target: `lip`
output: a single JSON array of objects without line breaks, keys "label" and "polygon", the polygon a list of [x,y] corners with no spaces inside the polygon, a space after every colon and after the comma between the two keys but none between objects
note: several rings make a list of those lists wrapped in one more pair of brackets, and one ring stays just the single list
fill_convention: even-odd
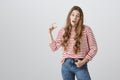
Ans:
[{"label": "lip", "polygon": [[72,21],[74,23],[77,21]]}]

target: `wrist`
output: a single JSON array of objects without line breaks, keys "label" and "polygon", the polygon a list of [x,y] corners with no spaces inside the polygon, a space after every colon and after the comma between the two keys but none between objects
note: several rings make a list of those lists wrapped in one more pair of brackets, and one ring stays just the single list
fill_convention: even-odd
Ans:
[{"label": "wrist", "polygon": [[52,34],[51,30],[50,32],[49,30],[49,34]]},{"label": "wrist", "polygon": [[89,59],[88,58],[84,58],[82,61],[85,63],[89,62]]}]

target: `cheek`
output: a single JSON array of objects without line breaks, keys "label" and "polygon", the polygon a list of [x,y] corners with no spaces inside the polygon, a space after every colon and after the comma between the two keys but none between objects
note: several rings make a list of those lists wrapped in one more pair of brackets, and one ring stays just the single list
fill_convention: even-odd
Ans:
[{"label": "cheek", "polygon": [[77,18],[78,22],[80,19],[81,18]]},{"label": "cheek", "polygon": [[72,17],[70,17],[70,20],[72,20]]},{"label": "cheek", "polygon": [[80,19],[77,19],[77,21],[78,23]]}]

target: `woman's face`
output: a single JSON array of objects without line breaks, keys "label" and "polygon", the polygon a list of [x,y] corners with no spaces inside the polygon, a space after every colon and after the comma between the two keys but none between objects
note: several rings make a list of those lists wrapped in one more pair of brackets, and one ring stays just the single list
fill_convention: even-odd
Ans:
[{"label": "woman's face", "polygon": [[75,10],[73,10],[70,16],[70,21],[72,26],[76,26],[80,19],[80,15],[79,11]]}]

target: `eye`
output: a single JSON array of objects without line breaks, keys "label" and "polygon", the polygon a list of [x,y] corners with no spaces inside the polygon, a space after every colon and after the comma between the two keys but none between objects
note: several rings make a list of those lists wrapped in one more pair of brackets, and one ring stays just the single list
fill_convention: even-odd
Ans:
[{"label": "eye", "polygon": [[74,14],[70,14],[73,16],[74,16]]},{"label": "eye", "polygon": [[77,15],[77,17],[80,17],[80,15]]}]

